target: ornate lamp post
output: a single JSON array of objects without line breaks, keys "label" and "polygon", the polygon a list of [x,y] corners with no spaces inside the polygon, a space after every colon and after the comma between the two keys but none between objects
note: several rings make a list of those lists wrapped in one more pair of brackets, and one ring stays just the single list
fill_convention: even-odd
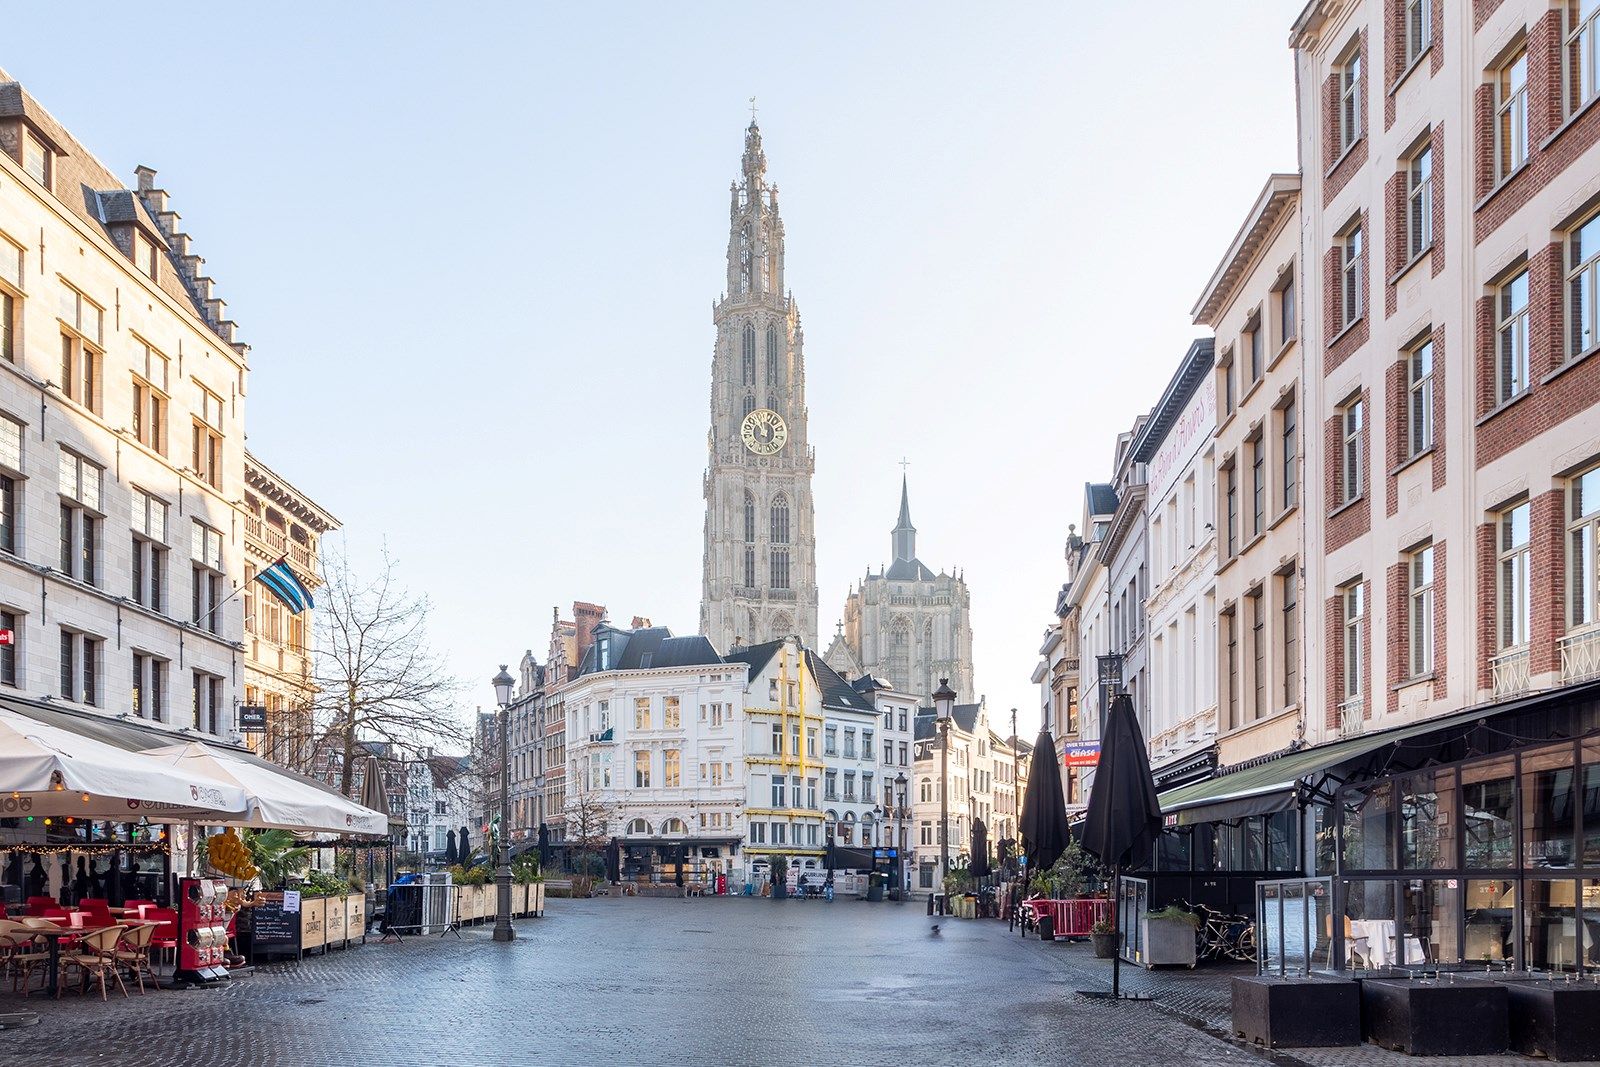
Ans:
[{"label": "ornate lamp post", "polygon": [[909,817],[906,792],[908,780],[902,771],[896,778],[897,796],[896,819],[893,829],[895,833],[892,844],[896,849],[896,861],[894,865],[897,882],[901,883],[896,889],[903,891],[910,887],[905,884],[904,865],[904,823]]},{"label": "ornate lamp post", "polygon": [[948,779],[948,737],[956,694],[948,685],[948,678],[942,678],[940,687],[932,694],[939,731],[941,758],[940,809],[941,818],[939,834],[940,856],[939,877],[940,915],[948,911],[948,900],[945,882],[949,868]]},{"label": "ornate lamp post", "polygon": [[498,723],[500,747],[500,825],[497,837],[498,861],[496,870],[497,912],[493,940],[497,942],[510,942],[516,937],[511,921],[511,886],[512,876],[509,851],[509,796],[508,721],[509,707],[515,682],[507,671],[507,665],[501,665],[499,673],[492,680],[499,709]]}]

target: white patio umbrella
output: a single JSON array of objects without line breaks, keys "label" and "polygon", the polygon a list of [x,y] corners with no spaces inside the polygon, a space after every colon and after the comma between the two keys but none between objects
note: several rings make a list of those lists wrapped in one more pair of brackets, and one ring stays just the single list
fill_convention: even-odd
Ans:
[{"label": "white patio umbrella", "polygon": [[187,773],[205,774],[231,783],[243,790],[247,802],[242,816],[218,820],[215,824],[343,834],[386,835],[388,819],[385,814],[364,807],[310,781],[225,750],[194,742],[147,750],[146,755]]},{"label": "white patio umbrella", "polygon": [[23,818],[31,816],[65,816],[132,821],[145,817],[163,821],[224,819],[241,816],[247,809],[248,799],[242,787],[207,774],[202,767],[178,767],[0,707],[0,816]]}]

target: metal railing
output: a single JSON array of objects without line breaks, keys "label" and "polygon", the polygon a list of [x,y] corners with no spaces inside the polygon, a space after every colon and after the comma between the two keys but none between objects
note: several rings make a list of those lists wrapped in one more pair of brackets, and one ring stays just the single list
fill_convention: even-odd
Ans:
[{"label": "metal railing", "polygon": [[1565,635],[1560,639],[1559,648],[1563,682],[1575,682],[1600,677],[1600,627]]},{"label": "metal railing", "polygon": [[1359,694],[1343,699],[1338,705],[1340,736],[1345,737],[1355,736],[1363,731],[1365,705],[1363,696]]},{"label": "metal railing", "polygon": [[1515,695],[1525,692],[1531,687],[1530,650],[1525,647],[1508,650],[1493,657],[1490,662],[1492,676],[1493,692],[1496,697]]}]

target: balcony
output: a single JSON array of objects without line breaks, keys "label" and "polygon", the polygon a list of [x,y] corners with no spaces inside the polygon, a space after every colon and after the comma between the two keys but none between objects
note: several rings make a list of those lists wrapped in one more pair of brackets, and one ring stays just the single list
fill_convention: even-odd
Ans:
[{"label": "balcony", "polygon": [[287,536],[284,531],[264,522],[259,516],[245,514],[245,530],[247,535],[266,548],[265,554],[274,557],[287,557],[292,565],[314,581],[319,580],[319,574],[317,554],[313,549]]},{"label": "balcony", "polygon": [[1363,731],[1364,717],[1364,701],[1362,696],[1358,694],[1342,701],[1338,704],[1340,737],[1349,737],[1358,735]]},{"label": "balcony", "polygon": [[[1525,647],[1507,650],[1492,658],[1490,662],[1492,677],[1493,694],[1496,698],[1526,693],[1531,687],[1530,650]],[[1563,650],[1563,663],[1567,657]]]},{"label": "balcony", "polygon": [[1565,635],[1560,641],[1559,648],[1563,683],[1571,683],[1593,679],[1600,676],[1600,627]]}]

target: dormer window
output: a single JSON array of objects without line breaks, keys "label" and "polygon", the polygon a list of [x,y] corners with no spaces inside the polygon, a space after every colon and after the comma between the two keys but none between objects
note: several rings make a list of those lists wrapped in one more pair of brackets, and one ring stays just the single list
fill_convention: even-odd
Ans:
[{"label": "dormer window", "polygon": [[138,271],[152,280],[157,280],[158,262],[158,250],[155,245],[144,236],[136,231],[133,240],[133,260]]},{"label": "dormer window", "polygon": [[44,188],[50,189],[52,155],[50,149],[30,132],[25,129],[22,133],[22,163],[24,171]]}]

